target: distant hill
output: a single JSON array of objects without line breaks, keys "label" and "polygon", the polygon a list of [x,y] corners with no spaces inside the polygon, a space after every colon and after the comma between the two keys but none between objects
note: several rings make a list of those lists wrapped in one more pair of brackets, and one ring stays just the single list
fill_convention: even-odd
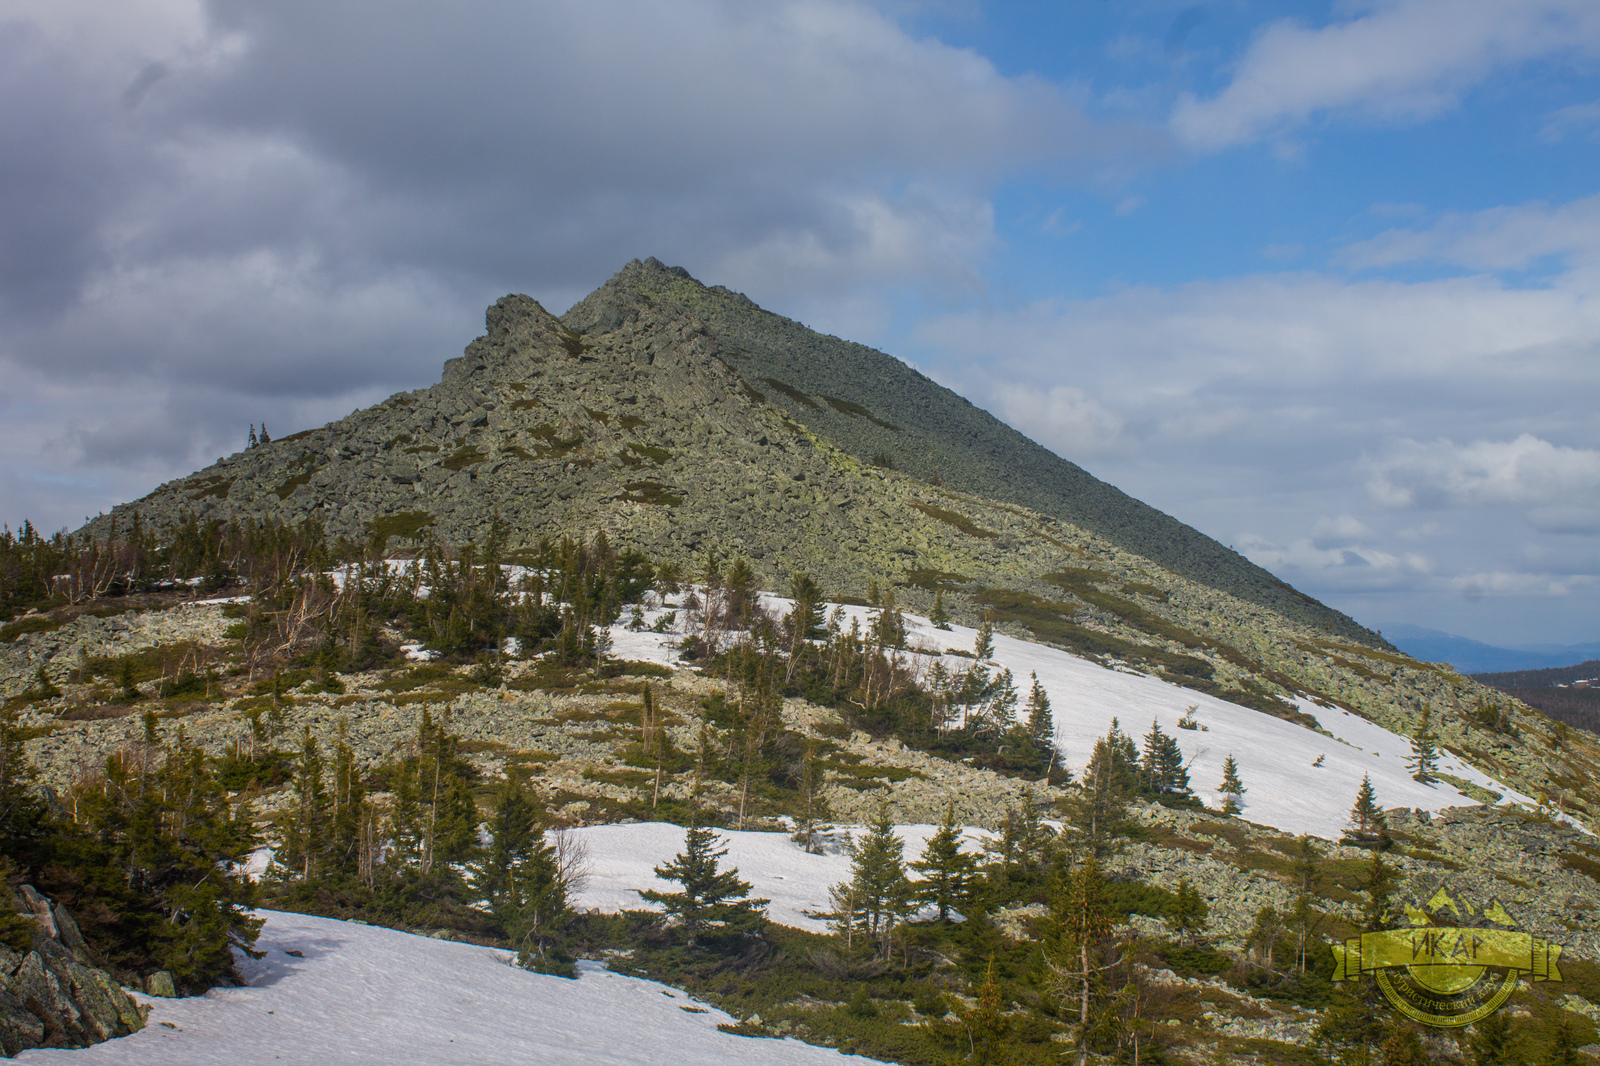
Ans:
[{"label": "distant hill", "polygon": [[1474,680],[1503,692],[1542,712],[1550,718],[1600,734],[1600,660],[1591,659],[1576,665],[1538,670],[1475,674]]},{"label": "distant hill", "polygon": [[1566,646],[1548,645],[1514,648],[1495,646],[1445,632],[1406,624],[1390,624],[1381,628],[1384,637],[1405,654],[1424,661],[1448,663],[1464,674],[1476,674],[1539,670],[1571,666],[1583,660],[1600,656],[1600,644],[1586,644]]}]

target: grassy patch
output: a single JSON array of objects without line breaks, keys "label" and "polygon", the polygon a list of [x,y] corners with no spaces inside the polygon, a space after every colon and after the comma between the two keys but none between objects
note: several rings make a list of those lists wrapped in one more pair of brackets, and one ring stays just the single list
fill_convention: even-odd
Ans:
[{"label": "grassy patch", "polygon": [[666,448],[629,443],[618,456],[624,464],[633,467],[647,465],[662,465],[673,459],[673,453]]},{"label": "grassy patch", "polygon": [[507,405],[509,411],[517,411],[530,410],[542,406],[541,402],[537,398],[529,397],[525,397],[516,399]]},{"label": "grassy patch", "polygon": [[308,455],[297,461],[296,465],[300,471],[272,491],[281,499],[286,499],[290,496],[299,488],[309,483],[316,470],[316,461],[314,456]]},{"label": "grassy patch", "polygon": [[189,500],[196,501],[209,498],[226,498],[237,478],[212,475],[197,482],[190,487],[198,490],[189,494]]},{"label": "grassy patch", "polygon": [[28,633],[36,633],[52,631],[63,626],[67,620],[41,615],[27,617],[0,627],[0,643],[9,643]]},{"label": "grassy patch", "polygon": [[959,513],[919,502],[912,502],[912,506],[927,516],[945,523],[970,536],[988,539],[997,539],[998,534],[978,526]]},{"label": "grassy patch", "polygon": [[584,440],[581,434],[576,434],[570,439],[561,438],[557,427],[553,425],[543,425],[526,431],[528,435],[538,442],[535,446],[535,452],[539,457],[560,456],[565,455],[582,445]]},{"label": "grassy patch", "polygon": [[821,406],[803,392],[776,379],[763,377],[762,382],[768,385],[797,403],[814,410],[822,410]]},{"label": "grassy patch", "polygon": [[842,413],[854,417],[863,418],[881,427],[897,432],[902,431],[900,427],[877,417],[867,408],[857,403],[830,396],[823,395],[823,399],[829,406]]},{"label": "grassy patch", "polygon": [[645,481],[628,482],[625,486],[626,492],[619,498],[627,502],[674,507],[681,505],[684,501],[684,497],[675,494],[669,487],[654,481]]},{"label": "grassy patch", "polygon": [[375,539],[381,539],[385,544],[391,538],[398,537],[408,539],[415,539],[423,528],[433,523],[434,519],[430,513],[423,511],[410,511],[397,513],[380,517],[368,523],[366,527],[370,535]]},{"label": "grassy patch", "polygon": [[460,471],[469,466],[483,462],[488,458],[488,454],[480,448],[474,445],[464,445],[442,461],[441,465],[447,469],[454,471]]},{"label": "grassy patch", "polygon": [[926,569],[917,569],[906,572],[902,580],[903,585],[921,588],[931,592],[954,590],[971,579],[958,573]]}]

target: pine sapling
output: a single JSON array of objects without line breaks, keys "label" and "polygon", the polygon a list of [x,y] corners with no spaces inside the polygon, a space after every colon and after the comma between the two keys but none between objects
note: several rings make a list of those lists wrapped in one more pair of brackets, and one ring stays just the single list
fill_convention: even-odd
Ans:
[{"label": "pine sapling", "polygon": [[1226,758],[1223,765],[1223,780],[1216,790],[1224,796],[1223,813],[1231,816],[1240,812],[1239,800],[1247,790],[1239,777],[1237,763],[1234,755],[1230,753]]},{"label": "pine sapling", "polygon": [[1429,710],[1424,707],[1420,720],[1411,738],[1412,753],[1407,762],[1408,768],[1412,770],[1413,779],[1424,784],[1430,784],[1438,780],[1437,774],[1439,758],[1439,752],[1436,737],[1431,727]]}]

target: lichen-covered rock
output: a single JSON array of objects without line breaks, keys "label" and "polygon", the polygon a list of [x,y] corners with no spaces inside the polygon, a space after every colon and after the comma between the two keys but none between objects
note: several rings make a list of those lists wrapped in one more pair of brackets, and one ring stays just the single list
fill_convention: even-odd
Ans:
[{"label": "lichen-covered rock", "polygon": [[23,911],[35,915],[32,949],[21,954],[0,946],[0,1048],[8,1058],[33,1047],[84,1047],[142,1029],[145,1019],[137,1004],[108,973],[81,962],[60,938],[64,929],[70,929],[78,951],[86,953],[74,920],[64,906],[53,906],[28,885],[18,894]]}]

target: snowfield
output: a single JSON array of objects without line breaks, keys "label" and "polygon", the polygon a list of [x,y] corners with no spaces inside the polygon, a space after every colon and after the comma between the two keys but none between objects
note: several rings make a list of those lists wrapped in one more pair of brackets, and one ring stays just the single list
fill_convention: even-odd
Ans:
[{"label": "snowfield", "polygon": [[[827,932],[827,922],[816,915],[830,910],[829,888],[849,879],[851,862],[844,842],[862,831],[858,826],[831,830],[824,854],[809,854],[784,833],[718,830],[718,847],[728,848],[720,866],[737,868],[742,879],[752,884],[751,897],[770,899],[766,914],[775,923],[816,932]],[[639,823],[587,827],[567,831],[581,843],[587,854],[588,880],[572,901],[575,908],[611,912],[661,909],[639,898],[638,889],[678,890],[677,884],[657,879],[652,869],[671,860],[685,845],[686,828],[668,823]],[[895,832],[904,842],[907,862],[918,860],[937,827],[929,825],[898,825]],[[991,833],[971,828],[964,830],[962,850],[977,853]]]},{"label": "snowfield", "polygon": [[[657,983],[610,973],[594,963],[583,963],[578,981],[530,973],[507,964],[508,953],[366,926],[282,912],[262,912],[268,919],[257,946],[267,955],[241,967],[249,987],[216,989],[201,997],[172,1000],[139,998],[153,1007],[145,1030],[82,1050],[24,1051],[18,1062],[122,1066],[237,1066],[367,1064],[378,1066],[535,1063],[545,1066],[727,1066],[756,1062],[778,1066],[827,1066],[845,1061],[841,1053],[791,1040],[745,1038],[720,1032],[716,1025],[735,1021],[729,1015]],[[874,1062],[851,1055],[852,1063]]]},{"label": "snowfield", "polygon": [[[1413,780],[1405,762],[1411,751],[1409,740],[1351,713],[1303,702],[1298,706],[1334,735],[1332,739],[1304,727],[1143,674],[1103,666],[1064,651],[996,633],[992,663],[1012,671],[1022,701],[1026,702],[1030,673],[1036,672],[1051,701],[1058,747],[1064,764],[1076,773],[1086,764],[1096,739],[1106,734],[1114,717],[1137,744],[1155,720],[1176,739],[1187,761],[1193,791],[1214,808],[1221,808],[1222,763],[1233,753],[1247,791],[1241,799],[1241,818],[1288,832],[1336,840],[1342,833],[1363,775],[1370,775],[1381,806],[1415,808],[1430,811],[1478,804],[1443,781],[1426,786]],[[956,624],[948,631],[936,630],[926,618],[906,614],[907,646],[940,651],[915,657],[929,666],[939,657],[952,672],[967,669],[972,659],[943,654],[944,649],[972,650],[977,631]],[[678,633],[631,632],[618,625],[611,630],[614,657],[673,664]],[[1501,794],[1502,801],[1536,807],[1539,803],[1443,750],[1439,770]],[[860,618],[864,632],[873,611],[845,605],[845,624]],[[1200,729],[1178,729],[1178,722],[1192,706]],[[790,608],[787,600],[763,595],[763,604],[780,613]],[[654,623],[664,612],[647,611],[646,622]]]}]

